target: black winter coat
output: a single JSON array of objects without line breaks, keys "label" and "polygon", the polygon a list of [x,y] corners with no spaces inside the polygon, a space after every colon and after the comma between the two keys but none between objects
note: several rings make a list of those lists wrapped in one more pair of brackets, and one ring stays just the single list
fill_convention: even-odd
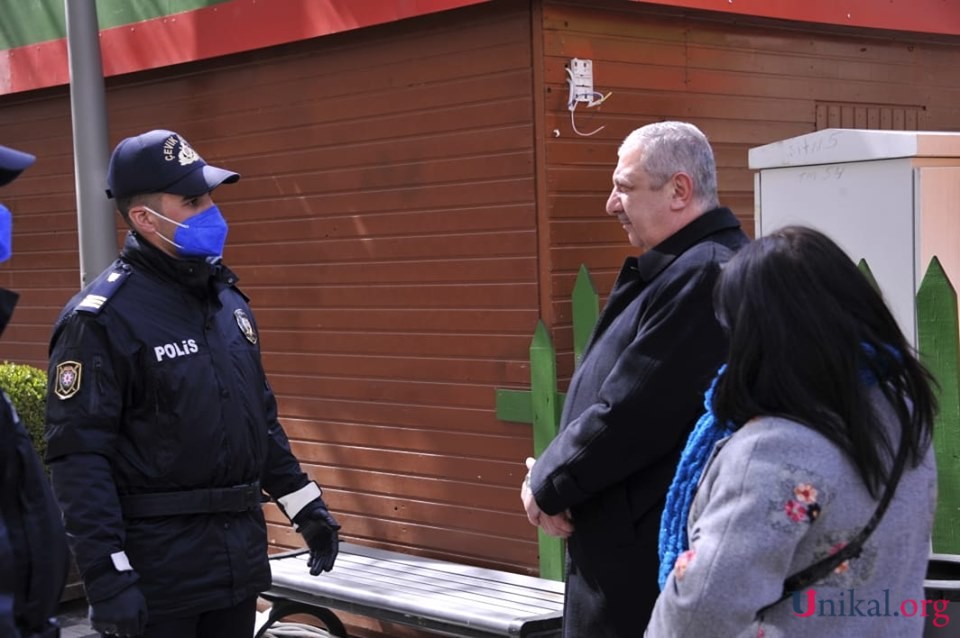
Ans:
[{"label": "black winter coat", "polygon": [[731,210],[721,208],[708,211],[642,256],[627,258],[568,389],[558,434],[538,459],[531,474],[531,487],[539,507],[549,515],[571,510],[575,531],[568,543],[568,568],[564,623],[564,637],[615,638],[641,635],[658,594],[658,535],[664,500],[685,440],[702,411],[702,395],[726,355],[727,341],[713,314],[712,291],[721,267],[748,240]]},{"label": "black winter coat", "polygon": [[[222,264],[172,258],[130,233],[119,259],[65,306],[51,340],[47,424],[48,458],[72,545],[91,600],[111,596],[139,578],[151,619],[195,614],[233,605],[268,588],[270,582],[265,521],[260,506],[244,511],[124,519],[119,500],[129,495],[229,487],[257,482],[275,499],[299,489],[309,482],[292,453],[277,417],[277,404],[262,367],[256,323],[245,296],[234,287],[236,276]],[[124,550],[134,571],[112,570],[110,555]]]},{"label": "black winter coat", "polygon": [[[55,629],[50,620],[56,613],[68,570],[68,547],[59,509],[50,490],[49,480],[32,445],[30,438],[5,392],[0,398],[0,636],[23,637],[54,635]],[[15,293],[0,289],[0,333],[6,325],[16,301]]]}]

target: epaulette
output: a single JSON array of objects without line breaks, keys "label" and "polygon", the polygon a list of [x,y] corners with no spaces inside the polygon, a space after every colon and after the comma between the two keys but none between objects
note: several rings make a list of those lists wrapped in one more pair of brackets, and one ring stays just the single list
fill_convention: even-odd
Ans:
[{"label": "epaulette", "polygon": [[94,315],[98,314],[113,295],[129,277],[132,271],[128,264],[116,264],[112,269],[102,275],[89,286],[84,297],[75,307],[75,311]]}]

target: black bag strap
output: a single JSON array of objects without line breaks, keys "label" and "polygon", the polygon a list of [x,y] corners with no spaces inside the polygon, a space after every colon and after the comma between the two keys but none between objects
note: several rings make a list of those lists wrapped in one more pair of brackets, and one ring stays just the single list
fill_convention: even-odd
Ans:
[{"label": "black bag strap", "polygon": [[863,545],[878,525],[887,509],[902,475],[905,466],[908,449],[904,439],[906,434],[902,432],[900,446],[887,485],[875,511],[865,527],[848,543],[838,551],[787,578],[784,582],[782,594],[779,599],[759,610],[757,618],[761,617],[769,609],[789,598],[794,593],[803,590],[827,576],[837,567],[845,561],[860,556]]}]

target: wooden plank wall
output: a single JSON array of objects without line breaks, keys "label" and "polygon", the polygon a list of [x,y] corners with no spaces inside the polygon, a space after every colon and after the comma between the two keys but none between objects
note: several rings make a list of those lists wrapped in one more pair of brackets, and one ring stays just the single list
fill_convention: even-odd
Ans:
[{"label": "wooden plank wall", "polygon": [[[536,540],[518,506],[516,492],[530,445],[529,427],[498,422],[493,413],[495,387],[527,382],[526,348],[537,317],[529,31],[525,10],[497,11],[478,6],[456,20],[431,17],[293,47],[288,55],[268,55],[261,63],[203,77],[202,83],[214,101],[201,127],[216,151],[247,177],[226,194],[232,230],[227,256],[239,269],[242,287],[253,299],[263,334],[265,360],[295,452],[324,487],[348,539],[499,567],[532,570],[536,564]],[[301,539],[273,512],[270,536],[280,545],[300,545]]]},{"label": "wooden plank wall", "polygon": [[[398,25],[318,44],[215,81],[229,84],[232,95],[220,99],[209,125],[219,153],[239,158],[230,165],[253,177],[240,182],[229,215],[235,229],[227,257],[240,268],[243,288],[254,298],[263,334],[266,361],[295,451],[327,489],[329,501],[351,539],[510,568],[536,564],[533,536],[515,507],[515,495],[530,437],[527,428],[497,422],[492,413],[494,387],[526,379],[525,362],[509,360],[523,351],[536,316],[535,242],[529,85],[528,24],[521,11],[493,15],[482,10],[467,14],[464,23],[426,19],[420,27]],[[271,537],[280,545],[301,543],[285,525],[271,526]]]},{"label": "wooden plank wall", "polygon": [[0,359],[46,369],[47,349],[51,328],[62,306],[78,288],[80,281],[69,96],[65,87],[19,95],[6,96],[0,100],[0,143],[38,155],[39,160],[16,181],[0,190],[0,199],[13,213],[13,256],[0,267],[0,286],[17,291],[21,295],[16,310],[0,342]]},{"label": "wooden plank wall", "polygon": [[[257,312],[265,361],[295,453],[322,486],[347,539],[530,573],[537,567],[536,534],[522,513],[517,493],[531,449],[530,426],[499,422],[494,415],[495,388],[528,384],[528,342],[538,319],[529,6],[506,3],[494,8],[480,6],[267,50],[112,80],[107,90],[112,145],[125,136],[158,126],[180,131],[208,161],[240,171],[244,179],[214,193],[231,226],[225,255]],[[1,284],[23,290],[23,304],[0,347],[1,357],[46,366],[46,343],[53,318],[78,285],[68,91],[58,90],[0,100],[0,141],[41,155],[41,163],[4,198],[16,212],[16,255]],[[278,512],[269,510],[270,537],[280,547],[303,545]]]},{"label": "wooden plank wall", "polygon": [[[751,147],[817,130],[818,105],[837,103],[880,112],[907,112],[903,128],[960,130],[960,38],[934,42],[917,35],[857,32],[812,25],[784,24],[738,17],[734,22],[706,12],[686,12],[632,2],[545,0],[543,12],[543,90],[546,96],[545,151],[550,248],[541,267],[549,274],[549,304],[542,309],[560,352],[559,375],[568,378],[572,368],[569,296],[579,265],[586,262],[602,295],[606,296],[624,257],[632,253],[621,227],[603,213],[619,143],[632,129],[663,118],[692,121],[710,137],[717,158],[721,202],[736,211],[748,232],[753,230],[753,173],[747,169],[747,151]],[[586,133],[602,125],[605,129],[590,137],[578,137],[572,130],[566,105],[568,94],[564,66],[573,57],[592,59],[595,90],[612,94],[601,106],[590,109],[580,104],[575,112],[577,129]],[[878,118],[874,128],[894,128],[893,123]]]}]

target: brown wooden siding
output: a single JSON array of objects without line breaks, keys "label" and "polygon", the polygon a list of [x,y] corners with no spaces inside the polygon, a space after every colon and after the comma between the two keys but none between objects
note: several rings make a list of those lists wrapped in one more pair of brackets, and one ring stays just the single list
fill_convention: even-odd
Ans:
[{"label": "brown wooden siding", "polygon": [[[736,211],[748,232],[753,232],[753,176],[746,166],[748,148],[817,130],[819,103],[883,105],[890,118],[877,111],[876,128],[893,128],[896,113],[916,129],[960,130],[960,78],[955,71],[960,60],[960,38],[933,42],[917,35],[873,33],[751,19],[721,20],[718,14],[676,10],[628,2],[545,0],[543,12],[543,74],[546,99],[545,128],[560,133],[545,140],[549,245],[549,305],[541,308],[561,352],[559,375],[569,377],[572,365],[569,296],[580,263],[588,264],[601,295],[606,295],[623,258],[632,252],[620,227],[603,213],[618,144],[632,129],[657,120],[678,119],[694,122],[711,138],[717,161],[721,202]],[[601,106],[591,109],[580,103],[576,111],[577,127],[581,132],[606,127],[594,136],[578,137],[572,130],[566,104],[568,93],[564,65],[573,57],[592,59],[595,90],[613,93]]]},{"label": "brown wooden siding", "polygon": [[[535,538],[515,504],[515,491],[529,446],[529,429],[494,419],[494,388],[526,381],[523,356],[537,314],[529,29],[526,10],[493,12],[484,8],[463,13],[464,22],[433,17],[294,46],[251,63],[211,70],[184,86],[183,119],[206,140],[194,144],[246,176],[220,196],[232,224],[227,253],[258,313],[265,361],[296,456],[323,486],[347,538],[511,569],[531,570],[536,563]],[[302,544],[276,512],[271,513],[270,537],[281,546]],[[133,118],[144,99],[142,87],[129,87]],[[169,96],[165,81],[151,92]]]},{"label": "brown wooden siding", "polygon": [[816,106],[816,124],[817,130],[829,128],[844,128],[890,130],[918,130],[918,125],[923,108],[918,106],[891,106],[876,104],[823,102],[817,101]]},{"label": "brown wooden siding", "polygon": [[[243,180],[214,194],[232,226],[225,255],[257,312],[265,363],[295,455],[320,483],[347,539],[532,573],[537,565],[536,536],[518,505],[517,490],[531,446],[529,427],[495,419],[495,388],[528,383],[527,348],[538,314],[529,6],[502,5],[424,18],[245,55],[111,81],[107,89],[111,142],[151,127],[166,127],[181,131],[208,160],[242,172]],[[17,254],[3,283],[24,292],[23,305],[1,346],[2,357],[46,366],[45,345],[54,316],[79,284],[67,92],[59,89],[30,99],[0,101],[0,140],[41,155],[41,164],[4,197],[17,212]],[[268,511],[270,539],[281,547],[303,545],[278,511]]]},{"label": "brown wooden siding", "polygon": [[0,359],[46,368],[47,341],[59,310],[79,286],[78,245],[69,96],[65,88],[3,97],[0,101],[0,143],[32,152],[40,158],[23,176],[0,192],[0,200],[13,211],[13,257],[0,268],[0,286],[18,291],[20,298],[16,311],[0,342]]}]

